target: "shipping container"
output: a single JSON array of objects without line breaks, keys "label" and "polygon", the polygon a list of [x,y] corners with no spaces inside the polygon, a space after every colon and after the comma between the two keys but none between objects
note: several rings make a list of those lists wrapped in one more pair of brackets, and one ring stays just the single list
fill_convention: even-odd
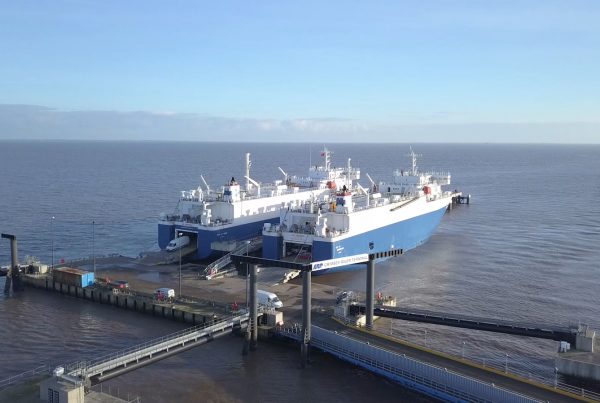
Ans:
[{"label": "shipping container", "polygon": [[74,268],[63,267],[65,268],[60,268],[54,269],[53,274],[54,281],[59,283],[76,286],[84,288],[90,286],[94,284],[94,273]]}]

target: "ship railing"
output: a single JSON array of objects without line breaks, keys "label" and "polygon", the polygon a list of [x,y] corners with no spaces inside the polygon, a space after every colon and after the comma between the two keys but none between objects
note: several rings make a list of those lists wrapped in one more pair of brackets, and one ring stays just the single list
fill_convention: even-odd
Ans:
[{"label": "ship railing", "polygon": [[329,230],[328,233],[326,230],[326,237],[329,238],[334,238],[342,235],[349,232],[349,229],[337,229],[333,230]]}]

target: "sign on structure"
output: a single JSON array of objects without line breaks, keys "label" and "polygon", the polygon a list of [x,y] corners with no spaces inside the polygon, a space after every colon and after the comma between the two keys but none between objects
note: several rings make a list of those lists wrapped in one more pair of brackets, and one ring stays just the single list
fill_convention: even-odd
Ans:
[{"label": "sign on structure", "polygon": [[311,263],[311,268],[313,271],[326,269],[354,264],[367,262],[369,259],[369,254],[359,254],[345,257],[332,259],[321,261]]}]

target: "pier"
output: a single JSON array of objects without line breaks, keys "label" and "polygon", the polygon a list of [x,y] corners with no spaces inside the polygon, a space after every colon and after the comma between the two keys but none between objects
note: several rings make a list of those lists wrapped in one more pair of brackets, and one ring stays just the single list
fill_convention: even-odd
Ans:
[{"label": "pier", "polygon": [[[546,339],[557,341],[564,341],[568,342],[577,348],[577,336],[581,333],[577,327],[571,327],[566,325],[536,324],[531,324],[514,322],[491,318],[485,318],[468,316],[451,313],[445,313],[413,309],[409,310],[399,307],[380,305],[375,305],[373,309],[374,316],[411,321],[478,330]],[[348,306],[348,313],[352,315],[365,314],[366,310],[366,305],[362,304],[353,304]]]},{"label": "pier", "polygon": [[[23,274],[22,279],[25,285],[99,303],[111,305],[163,318],[193,324],[191,328],[91,361],[81,361],[65,366],[65,377],[77,383],[92,385],[237,331],[245,335],[242,342],[242,353],[258,354],[258,339],[274,333],[298,343],[300,348],[300,365],[308,370],[310,350],[315,348],[362,367],[429,396],[452,401],[478,401],[485,400],[525,402],[546,401],[570,402],[579,400],[590,401],[600,398],[589,391],[574,392],[551,386],[542,382],[484,366],[377,334],[371,330],[375,316],[383,316],[383,310],[401,312],[376,304],[374,291],[376,259],[401,255],[403,250],[392,250],[385,253],[358,255],[353,257],[353,263],[361,262],[366,265],[365,287],[367,292],[367,303],[363,306],[366,326],[360,328],[337,322],[329,316],[312,310],[313,288],[311,275],[314,265],[326,264],[330,267],[347,264],[347,258],[325,262],[301,263],[266,259],[243,255],[231,255],[231,261],[242,268],[247,264],[246,290],[248,302],[244,310],[234,311],[230,303],[204,304],[196,296],[180,297],[172,301],[158,301],[146,290],[136,291],[129,289],[124,291],[104,286],[100,283],[84,287],[56,282],[51,274]],[[302,326],[284,326],[273,314],[268,326],[260,327],[259,320],[261,314],[256,297],[259,267],[262,280],[271,271],[287,269],[298,270],[302,276],[301,287],[286,285],[289,289],[300,290],[299,302]],[[194,277],[204,292],[212,288],[213,282],[199,280]],[[542,327],[544,336],[549,329],[557,334],[566,329]],[[464,323],[476,322],[475,318],[461,317]],[[446,315],[445,320],[458,320],[456,316]],[[228,296],[230,301],[240,300],[238,296]],[[331,294],[331,309],[335,303],[335,296]],[[287,301],[291,297],[277,290]],[[231,279],[243,287],[239,279]],[[296,308],[290,305],[287,310]]]},{"label": "pier", "polygon": [[[366,327],[364,333],[346,326],[336,327],[330,320],[320,319],[325,323],[324,327],[313,325],[313,314],[311,308],[311,273],[314,265],[324,262],[302,263],[265,259],[256,257],[235,255],[231,259],[238,264],[248,264],[250,268],[250,289],[255,291],[256,273],[257,266],[276,267],[300,271],[302,275],[302,327],[280,328],[278,334],[292,339],[300,344],[301,365],[306,368],[310,349],[314,347],[377,373],[427,395],[449,401],[480,401],[541,402],[548,401],[567,402],[600,400],[600,395],[583,391],[581,395],[571,391],[549,386],[541,382],[488,368],[440,353],[425,349],[411,347],[401,341],[390,339],[383,339],[371,330],[375,314],[374,296],[375,260],[402,254],[402,250],[392,250],[387,252],[368,255],[360,255],[326,262],[330,266],[348,264],[347,259],[352,258],[353,263],[366,263],[367,267],[366,286],[367,290],[366,317]],[[251,306],[250,321],[254,317]],[[256,339],[253,333],[252,340]]]}]

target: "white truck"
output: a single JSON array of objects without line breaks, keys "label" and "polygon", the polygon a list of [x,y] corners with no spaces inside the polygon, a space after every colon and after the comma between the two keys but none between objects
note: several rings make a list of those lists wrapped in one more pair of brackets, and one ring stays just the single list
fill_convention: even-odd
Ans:
[{"label": "white truck", "polygon": [[166,250],[170,252],[173,251],[180,249],[190,244],[190,240],[189,236],[182,236],[174,239],[170,241],[166,248]]},{"label": "white truck", "polygon": [[277,296],[275,293],[270,292],[262,290],[257,290],[257,301],[259,305],[275,308],[282,308],[283,304],[281,300]]},{"label": "white truck", "polygon": [[162,301],[169,301],[175,298],[175,293],[174,289],[168,288],[160,288],[155,290],[154,296],[157,300]]}]

